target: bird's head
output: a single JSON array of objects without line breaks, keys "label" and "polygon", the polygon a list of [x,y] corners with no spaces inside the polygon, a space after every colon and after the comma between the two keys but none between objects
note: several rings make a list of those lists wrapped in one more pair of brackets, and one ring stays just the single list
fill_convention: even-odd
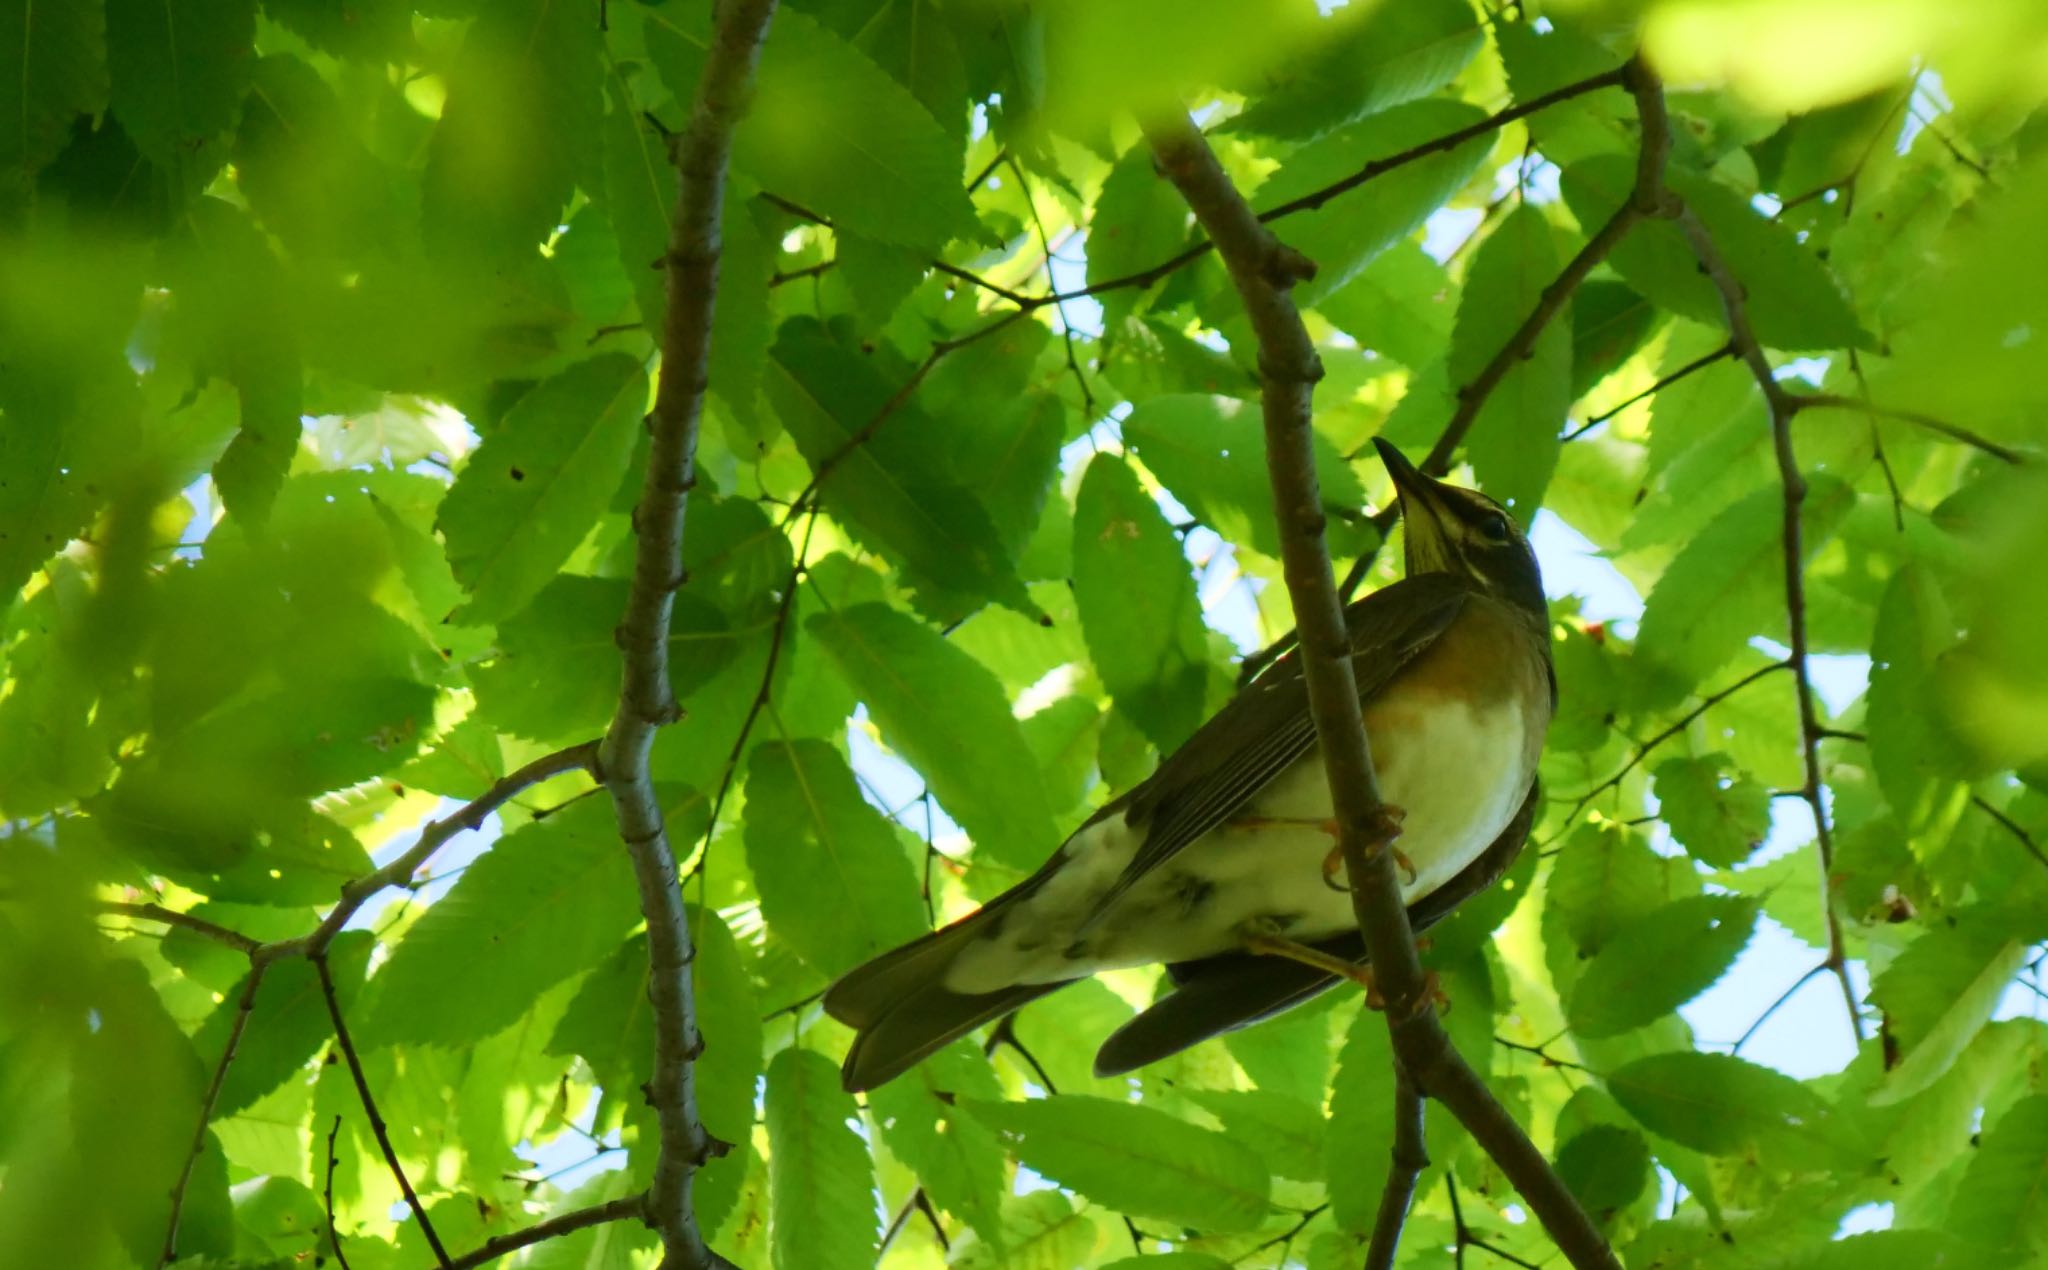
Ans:
[{"label": "bird's head", "polygon": [[1501,504],[1480,492],[1435,480],[1419,470],[1388,442],[1375,438],[1375,444],[1399,494],[1405,526],[1405,568],[1407,577],[1429,572],[1450,572],[1468,576],[1492,593],[1542,616],[1547,611],[1538,562],[1525,533]]}]

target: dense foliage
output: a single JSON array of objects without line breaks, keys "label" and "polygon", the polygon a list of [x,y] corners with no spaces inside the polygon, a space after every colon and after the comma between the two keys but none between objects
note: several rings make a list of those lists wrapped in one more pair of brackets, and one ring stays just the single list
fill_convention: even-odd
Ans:
[{"label": "dense foliage", "polygon": [[[1257,409],[1258,365],[1237,295],[1139,136],[1133,113],[1185,100],[1240,188],[1317,270],[1296,292],[1321,349],[1317,448],[1333,553],[1389,580],[1376,435],[1590,541],[1643,596],[1639,620],[1597,621],[1552,571],[1560,712],[1542,768],[1549,804],[1511,876],[1432,933],[1451,1034],[1633,1267],[2048,1265],[2048,1029],[2038,1016],[2048,916],[2048,514],[2041,340],[2048,335],[2048,14],[2026,0],[1845,6],[1814,0],[1264,2],[1208,0],[795,0],[776,13],[734,151],[703,423],[669,648],[682,714],[650,759],[691,903],[702,1125],[729,1148],[697,1176],[697,1215],[714,1248],[747,1267],[997,1266],[1355,1265],[1389,1166],[1387,1029],[1348,992],[1112,1082],[1090,1076],[1093,1046],[1156,990],[1149,969],[1072,986],[860,1100],[838,1087],[847,1032],[815,1005],[832,976],[1011,885],[1229,697],[1244,656],[1289,628]],[[655,1166],[647,944],[631,866],[582,752],[504,786],[525,765],[599,736],[613,717],[676,179],[668,148],[715,46],[705,0],[0,0],[0,1264],[434,1265],[555,1213],[624,1218]],[[1556,1257],[1486,1153],[1438,1108],[1400,1265]],[[1819,1076],[1753,1063],[1680,1017],[1763,933],[1802,951],[1771,986],[1811,981],[1776,1017],[1854,1058]],[[547,1267],[651,1264],[653,1235],[613,1219],[518,1253]],[[468,800],[509,794],[477,834],[442,825],[410,894],[356,886]],[[1632,212],[1640,157],[1669,145],[1667,183],[1720,252],[1719,277],[1673,219]],[[1809,653],[1869,677],[1830,715]],[[1644,95],[1616,73],[1638,51],[1669,88]]]}]

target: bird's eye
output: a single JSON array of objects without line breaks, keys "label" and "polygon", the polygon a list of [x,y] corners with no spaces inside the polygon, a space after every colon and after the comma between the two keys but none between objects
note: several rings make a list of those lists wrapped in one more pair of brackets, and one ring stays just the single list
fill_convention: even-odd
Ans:
[{"label": "bird's eye", "polygon": [[1511,539],[1511,529],[1507,516],[1498,512],[1493,512],[1481,518],[1477,524],[1478,532],[1483,538],[1496,543],[1505,543]]}]

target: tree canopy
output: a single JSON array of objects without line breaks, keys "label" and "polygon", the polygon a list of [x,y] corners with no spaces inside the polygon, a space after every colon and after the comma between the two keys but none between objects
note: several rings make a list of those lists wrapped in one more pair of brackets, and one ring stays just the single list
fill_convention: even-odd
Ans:
[{"label": "tree canopy", "polygon": [[[1534,532],[1549,573],[1558,695],[1535,831],[1507,877],[1429,933],[1450,1044],[1630,1270],[2048,1265],[2048,653],[2048,378],[2048,13],[2029,1],[1832,0],[1124,0],[72,0],[0,3],[0,1265],[684,1266],[1257,1267],[1358,1265],[1413,1167],[1395,1266],[1567,1263],[1500,1138],[1434,1101],[1410,1142],[1387,1021],[1347,990],[1116,1080],[1092,1076],[1095,1045],[1160,989],[1150,968],[1069,986],[857,1099],[836,1072],[851,1034],[817,1005],[833,977],[1011,887],[1272,661],[1295,625],[1279,558],[1314,517],[1276,517],[1262,407],[1312,383],[1313,434],[1300,455],[1346,593],[1398,577],[1400,535],[1373,438],[1501,500]],[[1735,984],[1747,1031],[1705,1028],[1700,1003]],[[1314,367],[1277,356],[1292,298]]]}]

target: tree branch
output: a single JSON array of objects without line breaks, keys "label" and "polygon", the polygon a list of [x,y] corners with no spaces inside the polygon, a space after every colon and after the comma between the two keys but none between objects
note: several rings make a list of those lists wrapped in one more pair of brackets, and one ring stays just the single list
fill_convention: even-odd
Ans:
[{"label": "tree branch", "polygon": [[177,1257],[177,1244],[183,1204],[199,1158],[204,1150],[208,1126],[229,1070],[249,1021],[266,967],[260,963],[252,963],[221,1054],[202,1099],[193,1141],[170,1193],[170,1212],[158,1267],[168,1266]]},{"label": "tree branch", "polygon": [[2026,460],[2024,455],[1968,429],[1920,412],[1887,408],[1859,398],[1833,393],[1798,393],[1784,392],[1783,396],[1787,410],[1794,412],[1810,409],[1829,408],[1858,412],[1876,418],[1906,423],[1973,447],[2012,465],[2022,465]]},{"label": "tree branch", "polygon": [[184,912],[173,910],[156,903],[140,903],[116,901],[99,901],[94,905],[99,912],[125,916],[189,930],[241,952],[246,956],[254,956],[262,946],[260,942],[242,933]]},{"label": "tree branch", "polygon": [[645,484],[633,518],[637,544],[630,590],[616,638],[624,656],[619,708],[599,751],[598,777],[607,790],[632,864],[649,935],[649,994],[655,1025],[654,1075],[645,1089],[659,1125],[659,1147],[643,1217],[663,1241],[662,1270],[693,1270],[725,1263],[708,1246],[695,1218],[691,1193],[694,1172],[711,1158],[714,1145],[696,1111],[693,1064],[702,1049],[691,978],[694,949],[677,876],[676,861],[649,771],[649,756],[658,730],[681,716],[669,678],[668,635],[674,594],[687,580],[682,564],[685,504],[695,480],[694,459],[708,370],[721,245],[721,211],[732,136],[746,104],[775,0],[724,0],[715,13],[713,36],[686,127],[672,141],[680,181],[666,256],[667,296]]},{"label": "tree branch", "polygon": [[389,1136],[387,1125],[378,1109],[341,1009],[324,950],[309,955],[318,977],[337,1043],[341,1050],[373,1134],[407,1205],[416,1218],[441,1270],[449,1270],[450,1259],[424,1207],[399,1161]]},{"label": "tree branch", "polygon": [[1155,154],[1222,256],[1258,340],[1268,461],[1282,543],[1284,571],[1300,634],[1302,662],[1356,915],[1383,995],[1395,1057],[1421,1091],[1444,1102],[1503,1169],[1574,1266],[1618,1270],[1619,1263],[1562,1181],[1452,1046],[1432,1006],[1389,850],[1393,835],[1379,795],[1349,655],[1350,644],[1328,554],[1312,452],[1312,391],[1322,367],[1288,289],[1313,271],[1313,262],[1279,243],[1251,211],[1185,113],[1143,122]]},{"label": "tree branch", "polygon": [[1721,299],[1732,343],[1766,398],[1783,497],[1783,560],[1790,654],[1787,660],[1796,678],[1805,778],[1801,793],[1814,815],[1820,871],[1819,897],[1828,938],[1828,963],[1840,986],[1857,1046],[1866,1038],[1854,988],[1849,976],[1840,922],[1831,902],[1833,841],[1823,789],[1819,752],[1822,735],[1809,668],[1801,516],[1807,486],[1798,468],[1791,430],[1798,399],[1779,384],[1748,318],[1744,286],[1733,273],[1706,226],[1675,192],[1666,192],[1667,206]]},{"label": "tree branch", "polygon": [[563,1236],[585,1228],[617,1221],[641,1218],[646,1212],[646,1194],[636,1194],[575,1210],[549,1218],[514,1232],[493,1236],[473,1251],[448,1263],[448,1270],[474,1270],[521,1248]]},{"label": "tree branch", "polygon": [[1399,1062],[1394,1063],[1394,1137],[1391,1166],[1376,1215],[1364,1265],[1365,1270],[1392,1270],[1405,1220],[1416,1191],[1420,1174],[1430,1163],[1425,1140],[1425,1103],[1420,1093]]}]

